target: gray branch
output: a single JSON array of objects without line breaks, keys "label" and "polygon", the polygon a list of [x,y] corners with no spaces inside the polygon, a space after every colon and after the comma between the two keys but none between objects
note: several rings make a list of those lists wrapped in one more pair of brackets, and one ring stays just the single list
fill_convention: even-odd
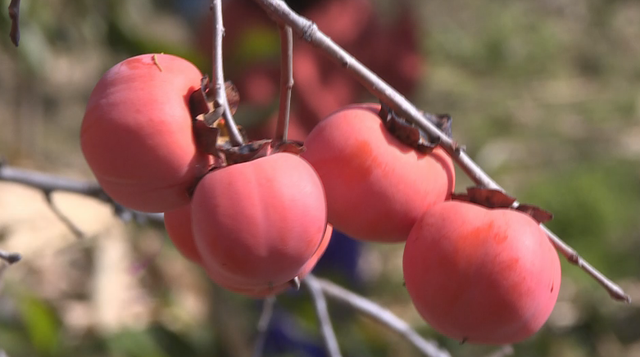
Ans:
[{"label": "gray branch", "polygon": [[332,357],[340,357],[342,356],[340,351],[338,342],[330,320],[326,299],[318,278],[311,274],[308,274],[303,280],[303,282],[307,287],[311,295],[315,308],[320,328],[328,354]]},{"label": "gray branch", "polygon": [[[376,320],[411,343],[426,356],[433,357],[451,357],[448,351],[439,348],[435,342],[429,341],[420,336],[408,323],[401,319],[389,310],[364,297],[354,293],[336,284],[325,279],[315,278],[318,284],[326,296],[347,305],[364,314]],[[309,278],[308,275],[305,280]]]}]

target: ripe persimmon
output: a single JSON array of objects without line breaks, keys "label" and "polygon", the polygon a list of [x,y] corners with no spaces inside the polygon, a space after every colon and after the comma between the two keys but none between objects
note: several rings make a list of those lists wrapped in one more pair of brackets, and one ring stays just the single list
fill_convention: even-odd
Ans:
[{"label": "ripe persimmon", "polygon": [[168,235],[178,251],[185,257],[195,263],[202,265],[202,260],[198,251],[193,237],[193,233],[191,221],[191,207],[189,203],[176,209],[164,213],[164,224]]},{"label": "ripe persimmon", "polygon": [[198,178],[209,169],[210,157],[196,149],[192,129],[192,115],[189,105],[189,98],[194,91],[199,90],[202,76],[199,70],[188,61],[175,56],[162,54],[145,54],[124,60],[107,71],[97,83],[90,96],[82,124],[80,137],[82,150],[86,160],[101,186],[113,199],[130,208],[148,212],[162,212],[188,204],[189,200],[188,191]]},{"label": "ripe persimmon", "polygon": [[[225,275],[223,271],[207,270],[208,274],[214,279],[218,285],[230,291],[254,298],[262,298],[273,295],[279,294],[294,286],[293,282],[289,281],[272,287],[238,286],[233,276]],[[298,279],[303,280],[314,268],[326,250],[331,238],[333,230],[332,226],[328,223],[323,237],[318,248],[314,253],[311,258],[307,261],[296,275]]]},{"label": "ripe persimmon", "polygon": [[380,108],[379,104],[361,104],[348,106],[332,114],[315,127],[305,141],[306,151],[301,154],[316,170],[324,185],[327,198],[329,222],[337,229],[357,239],[381,242],[397,242],[406,240],[411,229],[424,210],[449,198],[455,184],[455,173],[452,161],[441,148],[436,148],[432,153],[423,154],[402,143],[387,131],[378,115]]},{"label": "ripe persimmon", "polygon": [[290,153],[277,153],[262,158],[221,168],[208,173],[197,185],[192,199],[191,210],[194,238],[204,266],[212,280],[223,285],[229,280],[233,280],[234,286],[258,290],[274,288],[293,279],[319,248],[326,228],[326,201],[321,181],[312,167],[302,158]]},{"label": "ripe persimmon", "polygon": [[557,299],[561,281],[560,261],[554,248],[537,222],[529,216],[519,211],[508,209],[488,209],[475,204],[456,201],[448,201],[427,209],[412,230],[406,243],[403,259],[403,268],[406,287],[415,307],[428,324],[444,335],[462,341],[490,344],[507,344],[522,341],[537,332],[549,317]]}]

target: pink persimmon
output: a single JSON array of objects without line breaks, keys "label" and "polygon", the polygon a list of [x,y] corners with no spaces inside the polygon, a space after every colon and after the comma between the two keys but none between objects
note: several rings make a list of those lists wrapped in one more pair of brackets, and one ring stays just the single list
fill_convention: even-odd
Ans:
[{"label": "pink persimmon", "polygon": [[411,229],[424,210],[449,198],[455,186],[455,173],[452,161],[441,148],[436,148],[432,153],[423,154],[402,143],[387,131],[378,115],[381,106],[375,104],[359,104],[346,107],[330,115],[315,127],[305,141],[306,150],[301,156],[311,163],[322,180],[326,191],[329,221],[336,228],[357,239],[380,242],[396,242],[405,241]]},{"label": "pink persimmon", "polygon": [[326,203],[322,183],[313,168],[303,158],[287,153],[278,153],[266,157],[214,170],[203,177],[196,187],[191,204],[194,239],[205,268],[214,282],[220,281],[223,286],[228,279],[233,279],[235,286],[258,290],[271,289],[293,279],[318,249],[324,235],[326,226]]},{"label": "pink persimmon", "polygon": [[[254,298],[264,298],[268,296],[276,295],[286,291],[294,286],[293,282],[289,281],[281,284],[270,287],[243,286],[237,285],[236,280],[233,276],[226,275],[223,271],[207,270],[208,274],[213,278],[215,278],[218,285],[230,291]],[[326,230],[318,248],[311,257],[302,267],[296,275],[298,279],[303,280],[314,268],[326,250],[330,242],[333,229],[331,225],[327,225]]]},{"label": "pink persimmon", "polygon": [[544,232],[536,221],[524,213],[509,209],[488,209],[478,205],[459,201],[448,201],[426,210],[411,232],[404,249],[403,266],[406,287],[413,303],[420,314],[434,329],[447,336],[462,341],[486,344],[507,344],[519,342],[531,336],[541,328],[551,313],[557,299],[561,281],[561,271],[558,255]]},{"label": "pink persimmon", "polygon": [[124,60],[107,71],[96,85],[90,96],[82,124],[80,137],[82,150],[86,160],[100,184],[109,196],[129,208],[149,212],[162,212],[188,204],[189,200],[188,192],[198,178],[206,173],[211,161],[209,156],[197,150],[192,131],[192,115],[189,105],[190,95],[200,88],[202,75],[196,67],[186,60],[175,56],[162,54],[145,54]]},{"label": "pink persimmon", "polygon": [[202,261],[193,237],[193,233],[191,221],[191,207],[189,203],[174,210],[165,212],[164,215],[164,223],[167,233],[177,250],[185,257],[191,261],[200,265],[202,265]]}]

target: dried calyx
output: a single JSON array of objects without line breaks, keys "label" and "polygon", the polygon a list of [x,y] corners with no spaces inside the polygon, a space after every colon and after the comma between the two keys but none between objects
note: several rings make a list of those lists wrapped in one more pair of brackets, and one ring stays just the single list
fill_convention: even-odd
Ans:
[{"label": "dried calyx", "polygon": [[[385,128],[395,137],[403,143],[423,153],[430,153],[440,142],[440,138],[431,135],[417,127],[415,124],[400,116],[389,107],[382,102],[379,115],[384,124]],[[424,117],[432,123],[441,131],[450,138],[452,137],[452,128],[451,130],[452,118],[447,114],[440,114],[436,115],[423,113]]]},{"label": "dried calyx", "polygon": [[474,203],[489,208],[500,208],[513,209],[524,213],[530,216],[539,223],[544,223],[549,221],[553,218],[553,214],[536,206],[528,204],[517,203],[516,198],[510,196],[499,190],[491,189],[480,187],[467,187],[467,193],[461,194],[452,194],[452,199],[455,200]]},{"label": "dried calyx", "polygon": [[[237,146],[232,145],[228,124],[223,117],[224,107],[221,103],[217,103],[212,96],[213,91],[206,75],[202,80],[200,89],[193,92],[190,97],[189,102],[193,123],[193,131],[196,144],[199,150],[216,157],[212,170],[231,165],[250,161],[276,153],[285,152],[300,154],[303,150],[303,143],[298,141],[282,141],[278,142],[268,139],[250,142],[241,126],[238,126],[244,144]],[[229,81],[224,84],[231,114],[235,114],[239,103],[239,95],[235,86]]]}]

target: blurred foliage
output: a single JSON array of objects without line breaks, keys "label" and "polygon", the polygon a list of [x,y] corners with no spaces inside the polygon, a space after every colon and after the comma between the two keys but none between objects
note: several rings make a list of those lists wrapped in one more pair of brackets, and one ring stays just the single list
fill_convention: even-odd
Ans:
[{"label": "blurred foliage", "polygon": [[[600,287],[577,268],[563,261],[563,284],[558,304],[547,326],[533,338],[515,346],[515,356],[640,356],[640,189],[640,7],[638,0],[489,1],[440,1],[412,2],[420,19],[427,73],[421,90],[411,99],[430,112],[448,112],[454,117],[454,135],[485,170],[522,201],[538,205],[556,214],[549,226],[605,274],[621,282],[636,300],[630,307],[612,301]],[[6,35],[0,37],[0,155],[14,164],[90,178],[90,173],[83,161],[77,136],[86,100],[98,77],[115,62],[132,55],[152,51],[182,55],[206,70],[208,58],[195,48],[198,16],[207,10],[206,1],[126,0],[90,1],[35,0],[22,2],[20,47],[13,49]],[[147,315],[136,324],[105,328],[94,322],[70,326],[76,319],[71,306],[91,310],[96,301],[76,291],[52,294],[60,280],[49,279],[42,285],[33,277],[45,274],[29,258],[4,273],[5,284],[0,297],[0,347],[10,356],[240,356],[251,352],[260,304],[214,288],[204,275],[169,249],[152,259],[138,282],[150,297]],[[357,290],[392,310],[459,357],[489,354],[493,347],[463,345],[438,335],[421,322],[402,287],[401,246],[368,246],[360,264],[366,282]],[[331,302],[330,307],[342,349],[348,356],[417,356],[417,352],[398,337],[347,308]],[[290,347],[286,355],[321,355],[322,345],[309,296],[304,290],[278,299],[283,321],[307,347]],[[152,256],[149,242],[168,242],[161,229],[143,228],[127,231],[136,261]],[[269,54],[268,44],[275,40],[255,35],[256,46],[238,50],[239,57]],[[8,32],[7,0],[1,2],[0,28]],[[97,238],[84,243],[95,256],[103,248]],[[394,8],[392,0],[378,0],[381,9]],[[279,341],[291,331],[274,331],[273,341]],[[459,173],[459,191],[470,182]],[[98,284],[85,276],[81,286]],[[3,239],[10,239],[11,229],[2,229]]]}]

